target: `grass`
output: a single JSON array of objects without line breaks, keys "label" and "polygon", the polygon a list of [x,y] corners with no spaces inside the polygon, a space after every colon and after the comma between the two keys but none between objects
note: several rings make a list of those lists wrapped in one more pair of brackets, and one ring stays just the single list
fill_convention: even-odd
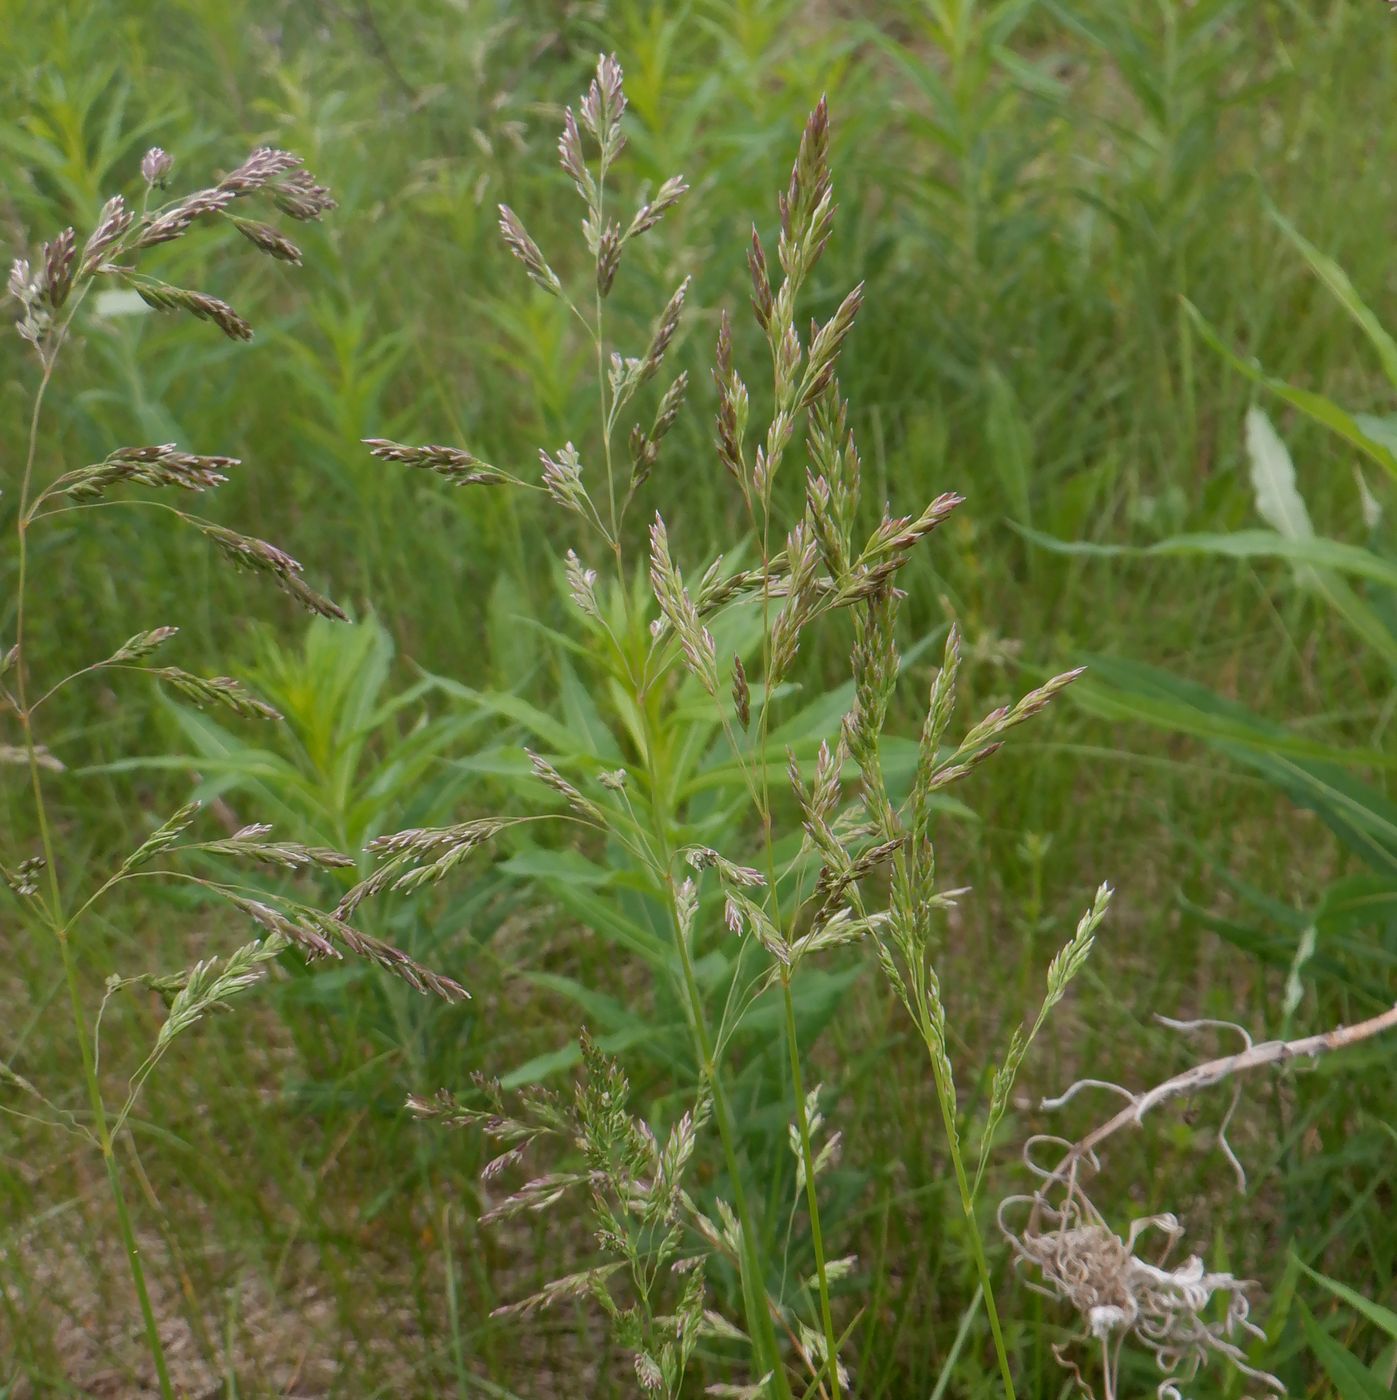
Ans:
[{"label": "grass", "polygon": [[[1391,127],[1369,117],[1391,87],[1397,32],[1379,4],[906,4],[830,7],[813,30],[792,3],[406,8],[190,4],[35,8],[6,27],[1,141],[11,170],[0,217],[15,248],[85,222],[154,142],[178,153],[182,170],[225,169],[262,140],[299,150],[340,199],[293,284],[223,247],[172,246],[161,273],[262,312],[246,350],[164,317],[92,317],[55,392],[39,450],[56,462],[99,461],[115,442],[174,440],[247,460],[219,502],[228,526],[285,539],[364,625],[339,630],[259,607],[192,541],[115,523],[102,558],[59,539],[35,561],[55,618],[35,662],[105,655],[131,614],[181,625],[182,664],[243,674],[289,718],[275,735],[95,689],[55,701],[47,741],[71,771],[54,789],[57,838],[73,863],[121,859],[133,820],[147,831],[189,794],[191,770],[236,816],[343,849],[461,802],[474,812],[515,792],[513,775],[461,764],[490,728],[440,677],[549,702],[565,674],[519,618],[564,616],[537,542],[566,547],[559,526],[524,496],[446,490],[356,450],[360,437],[457,443],[500,465],[528,464],[594,415],[593,363],[556,300],[523,292],[495,231],[495,203],[509,203],[569,278],[579,276],[573,192],[551,162],[560,99],[579,90],[601,47],[627,68],[631,177],[687,176],[692,192],[630,258],[607,314],[636,341],[682,275],[692,276],[686,324],[669,355],[693,385],[654,485],[690,558],[741,533],[740,508],[712,457],[709,365],[719,307],[734,309],[738,363],[762,353],[738,295],[749,220],[769,221],[797,133],[821,91],[831,99],[839,229],[807,292],[822,322],[860,278],[868,295],[841,366],[871,501],[921,502],[952,488],[969,498],[907,578],[903,647],[914,655],[894,713],[912,733],[952,610],[966,639],[964,710],[979,714],[1091,652],[1148,660],[1332,743],[1381,748],[1382,678],[1326,613],[1264,562],[1060,559],[1030,548],[1006,521],[1061,538],[1135,544],[1255,524],[1242,429],[1250,388],[1195,338],[1179,297],[1274,374],[1379,413],[1387,390],[1351,323],[1309,276],[1265,210],[1275,204],[1381,308],[1390,293]],[[530,1065],[566,1083],[566,1048],[584,1019],[627,1064],[637,1113],[677,1117],[677,1050],[636,1037],[670,1012],[587,926],[577,867],[544,872],[545,907],[519,887],[547,852],[515,849],[433,903],[401,910],[390,933],[418,956],[470,974],[472,1010],[438,1010],[361,969],[280,980],[258,1007],[204,1026],[152,1080],[127,1142],[133,1208],[159,1311],[191,1393],[579,1393],[627,1393],[633,1371],[586,1307],[507,1325],[488,1313],[587,1259],[583,1232],[557,1216],[479,1230],[481,1144],[408,1122],[402,1096]],[[938,960],[958,1066],[991,1063],[1100,877],[1119,894],[1093,963],[1040,1042],[991,1163],[992,1198],[1023,1185],[1011,1145],[1046,1124],[1031,1103],[1102,1067],[1132,1086],[1159,1081],[1186,1061],[1150,1014],[1225,1015],[1272,1034],[1281,1000],[1296,911],[1346,860],[1315,822],[1198,746],[1060,703],[961,790],[969,811],[937,840],[944,883],[976,888],[947,926]],[[832,1253],[861,1255],[855,1285],[838,1294],[859,1395],[991,1394],[996,1364],[922,1058],[886,988],[867,970],[838,989],[805,1064],[846,1147],[820,1205]],[[1131,1212],[1188,1203],[1220,1266],[1261,1280],[1271,1364],[1298,1393],[1324,1393],[1289,1288],[1364,1356],[1381,1346],[1286,1266],[1289,1254],[1379,1301],[1393,1298],[1389,1108],[1381,1046],[1250,1094],[1233,1136],[1253,1181],[1240,1199],[1219,1175],[1208,1104],[1114,1152],[1106,1191]],[[18,1393],[135,1393],[141,1360],[101,1182],[65,1142],[4,1124],[0,1382]],[[38,1083],[78,1083],[73,1047],[53,1030],[62,974],[50,944],[20,933],[6,911],[6,1058]],[[90,974],[183,965],[225,921],[194,899],[130,902],[83,946]],[[1020,1395],[1061,1393],[1051,1348],[1071,1319],[1012,1284],[1001,1249],[992,1262]],[[1349,454],[1299,419],[1283,424],[1318,531],[1343,538],[1354,507]],[[754,1144],[785,1132],[779,1057],[735,1105]],[[1319,977],[1304,984],[1304,1029],[1357,1018],[1353,993]],[[159,1008],[116,1001],[103,1037],[113,1047],[149,1045]],[[5,347],[5,421],[19,423],[30,387],[18,341]],[[1,769],[6,851],[29,844],[23,793]],[[802,674],[811,695],[847,676],[834,645]],[[963,1083],[961,1137],[977,1145],[984,1096]],[[773,1204],[791,1160],[782,1144],[769,1169]],[[171,766],[118,759],[188,752]],[[14,629],[6,578],[0,636]],[[248,775],[248,742],[271,757]]]}]

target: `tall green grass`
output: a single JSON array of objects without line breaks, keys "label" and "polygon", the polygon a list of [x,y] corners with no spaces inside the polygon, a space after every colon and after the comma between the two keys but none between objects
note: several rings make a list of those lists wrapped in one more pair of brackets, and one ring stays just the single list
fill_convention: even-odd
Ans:
[{"label": "tall green grass", "polygon": [[[307,243],[307,274],[293,290],[218,251],[171,249],[169,273],[265,311],[232,393],[225,350],[162,318],[94,316],[74,347],[73,382],[111,390],[59,390],[42,451],[87,462],[115,441],[202,439],[284,469],[270,486],[232,482],[222,518],[238,528],[293,537],[363,623],[333,642],[291,614],[253,626],[201,551],[131,526],[112,532],[120,569],[79,557],[54,652],[95,655],[136,592],[146,613],[180,621],[196,662],[235,657],[290,718],[260,759],[308,839],[332,842],[501,781],[438,761],[467,737],[448,693],[423,678],[466,674],[483,691],[536,667],[526,699],[557,685],[518,615],[557,607],[534,553],[545,519],[519,500],[405,487],[351,445],[364,435],[467,443],[518,463],[590,410],[589,365],[555,301],[507,294],[493,206],[508,201],[547,247],[571,244],[571,192],[550,167],[557,95],[577,89],[600,48],[616,49],[628,73],[633,168],[652,182],[681,169],[695,187],[670,229],[631,266],[614,314],[638,335],[679,276],[692,273],[691,332],[671,352],[691,373],[696,410],[671,443],[671,489],[694,547],[729,543],[738,521],[708,473],[708,350],[748,220],[784,178],[790,136],[823,91],[831,98],[842,232],[809,291],[821,320],[860,276],[872,289],[843,372],[873,498],[927,496],[952,483],[970,499],[929,566],[907,577],[909,639],[936,638],[951,608],[967,634],[966,705],[988,708],[1084,651],[1146,659],[1328,745],[1386,749],[1372,706],[1355,698],[1356,644],[1264,566],[1208,559],[1058,559],[1032,548],[1006,522],[1062,538],[1143,545],[1254,522],[1242,418],[1252,390],[1197,339],[1181,297],[1273,375],[1381,412],[1381,378],[1355,354],[1352,328],[1265,213],[1268,198],[1339,262],[1380,312],[1390,287],[1392,124],[1371,119],[1391,89],[1397,35],[1377,3],[892,3],[820,13],[789,3],[406,5],[65,4],[23,9],[5,25],[0,220],[15,246],[81,219],[156,140],[196,167],[263,138],[300,150],[341,197],[342,216]],[[168,1305],[229,1394],[284,1384],[298,1299],[307,1354],[348,1366],[337,1393],[473,1393],[478,1374],[527,1395],[597,1354],[583,1316],[539,1329],[522,1355],[486,1314],[536,1283],[474,1231],[468,1168],[443,1192],[442,1145],[396,1113],[402,1093],[471,1060],[549,1068],[606,956],[520,907],[515,880],[493,871],[433,910],[405,909],[395,933],[425,958],[445,927],[480,946],[477,1011],[439,1016],[365,978],[287,982],[257,1038],[215,1025],[216,1078],[194,1054],[135,1126],[151,1248],[173,1260]],[[1114,713],[1065,710],[981,776],[941,858],[981,898],[950,934],[942,974],[967,1047],[987,1046],[1022,1016],[1086,878],[1112,872],[1120,885],[1119,927],[1083,994],[1100,1014],[1070,1015],[1004,1131],[1023,1135],[1033,1096],[1108,1058],[1132,1081],[1174,1067],[1175,1047],[1146,1028],[1152,1010],[1223,1012],[1272,1028],[1308,894],[1341,872],[1339,848],[1255,780],[1184,741],[1151,738]],[[951,1355],[962,1394],[993,1383],[983,1316],[946,1305],[974,1295],[973,1262],[936,1224],[954,1209],[943,1152],[907,1090],[923,1076],[884,993],[854,980],[818,1057],[848,1139],[837,1210],[877,1284],[857,1335],[860,1394],[932,1393]],[[1210,1203],[1238,1270],[1272,1278],[1291,1239],[1311,1266],[1381,1299],[1395,1266],[1376,1123],[1351,1131],[1385,1071],[1373,1060],[1254,1105],[1253,1199],[1211,1192],[1201,1130],[1138,1146],[1141,1205],[1191,1182]],[[53,743],[82,775],[56,790],[60,829],[80,860],[117,850],[120,812],[165,813],[189,790],[189,770],[236,808],[272,791],[220,766],[221,735],[167,706],[119,712],[98,700],[55,706]],[[59,1243],[72,1220],[101,1223],[81,1172],[54,1141],[31,1168],[4,1139],[6,1281],[0,1382],[78,1391],[113,1354],[75,1351],[72,1328],[95,1307]],[[43,1030],[57,969],[4,915],[11,1054],[37,1072],[74,1069]],[[1355,501],[1347,452],[1312,425],[1281,420],[1318,532],[1342,535]],[[1006,1335],[1024,1394],[1057,1394],[1052,1309],[1018,1293]],[[1305,1385],[1302,1334],[1281,1290],[1274,1315],[1288,1380]],[[169,905],[152,902],[138,924],[152,966],[174,949]],[[1348,992],[1317,978],[1305,1005],[1318,1022],[1346,1014]],[[15,344],[2,346],[5,422],[20,414]],[[128,936],[111,927],[93,944],[94,967],[118,966]],[[188,753],[185,766],[113,767],[128,751]],[[148,1014],[136,1007],[113,1018],[110,1037],[149,1037]],[[0,772],[5,832],[26,831],[8,772]],[[105,1289],[119,1264],[91,1245],[85,1266]],[[603,1395],[620,1367],[603,1356],[586,1384]],[[12,579],[0,586],[0,636],[11,627]],[[757,353],[756,330],[739,327],[739,356]],[[910,710],[932,658],[897,702]]]}]

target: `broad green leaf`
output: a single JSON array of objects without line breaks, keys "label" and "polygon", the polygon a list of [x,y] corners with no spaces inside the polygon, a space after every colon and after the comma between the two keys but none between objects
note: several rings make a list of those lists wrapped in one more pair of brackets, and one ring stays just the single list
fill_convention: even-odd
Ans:
[{"label": "broad green leaf", "polygon": [[1328,886],[1313,916],[1321,934],[1327,937],[1340,936],[1357,930],[1383,927],[1389,924],[1397,926],[1397,877],[1361,874],[1337,880]]},{"label": "broad green leaf", "polygon": [[1256,529],[1230,532],[1180,534],[1147,546],[1116,545],[1063,540],[1033,530],[1015,526],[1021,535],[1037,546],[1058,554],[1088,557],[1181,557],[1213,555],[1241,559],[1273,558],[1366,579],[1397,590],[1397,561],[1388,560],[1368,549],[1323,537],[1291,538],[1271,530]]},{"label": "broad green leaf", "polygon": [[1297,1260],[1306,1275],[1322,1285],[1337,1297],[1351,1306],[1391,1338],[1397,1341],[1397,1312],[1369,1299],[1341,1282],[1331,1279]]},{"label": "broad green leaf", "polygon": [[1258,718],[1242,706],[1160,669],[1122,658],[1088,654],[1081,659],[1088,673],[1068,690],[1067,696],[1087,711],[1106,719],[1143,721],[1160,728],[1175,729],[1212,742],[1225,742],[1264,753],[1293,759],[1397,769],[1397,753],[1376,749],[1344,748],[1308,739]]},{"label": "broad green leaf", "polygon": [[1313,245],[1279,211],[1271,210],[1272,219],[1287,237],[1300,251],[1312,269],[1363,331],[1376,351],[1385,373],[1392,384],[1397,387],[1397,344],[1376,315],[1361,299],[1344,270],[1333,260]]},{"label": "broad green leaf", "polygon": [[1356,412],[1353,416],[1355,422],[1371,440],[1386,447],[1397,455],[1397,415],[1380,416]]},{"label": "broad green leaf", "polygon": [[[576,1066],[580,1061],[580,1049],[576,1043],[571,1042],[561,1047],[535,1057],[499,1078],[504,1090],[511,1090],[539,1083]],[[651,1027],[638,1026],[622,1032],[599,1037],[596,1044],[608,1055],[619,1055],[624,1051],[655,1037],[657,1031]]]},{"label": "broad green leaf", "polygon": [[1311,744],[1255,716],[1243,706],[1199,686],[1142,663],[1102,656],[1085,658],[1090,674],[1069,691],[1075,703],[1106,718],[1139,720],[1203,738],[1234,759],[1258,771],[1297,804],[1313,810],[1349,848],[1376,870],[1397,873],[1397,806],[1376,789],[1353,777],[1341,764],[1371,761],[1391,769],[1395,756],[1371,751],[1358,755]]},{"label": "broad green leaf", "polygon": [[991,367],[987,373],[986,441],[993,467],[1005,492],[1012,518],[1026,525],[1031,519],[1030,482],[1032,467],[1032,440],[1012,387],[997,368]]},{"label": "broad green leaf", "polygon": [[599,887],[611,883],[614,877],[612,872],[587,859],[579,853],[567,850],[552,850],[540,847],[527,847],[503,862],[500,868],[513,875],[550,881],[563,881],[593,887]]},{"label": "broad green leaf", "polygon": [[536,706],[516,695],[500,692],[479,691],[448,678],[433,676],[433,680],[447,693],[524,726],[534,737],[546,743],[556,753],[568,756],[588,753],[587,736],[576,732]]},{"label": "broad green leaf", "polygon": [[1311,538],[1314,533],[1307,509],[1296,485],[1296,473],[1290,453],[1263,410],[1253,405],[1246,413],[1246,443],[1256,507],[1259,514],[1278,533],[1291,540]]},{"label": "broad green leaf", "polygon": [[1308,1308],[1300,1302],[1298,1311],[1308,1344],[1335,1387],[1340,1400],[1391,1400],[1391,1390],[1356,1357],[1321,1328]]},{"label": "broad green leaf", "polygon": [[1393,478],[1397,480],[1397,453],[1384,442],[1368,435],[1355,418],[1323,395],[1293,387],[1285,381],[1267,374],[1256,361],[1243,358],[1228,346],[1192,304],[1184,300],[1185,310],[1202,339],[1237,370],[1316,422],[1341,436],[1379,465]]}]

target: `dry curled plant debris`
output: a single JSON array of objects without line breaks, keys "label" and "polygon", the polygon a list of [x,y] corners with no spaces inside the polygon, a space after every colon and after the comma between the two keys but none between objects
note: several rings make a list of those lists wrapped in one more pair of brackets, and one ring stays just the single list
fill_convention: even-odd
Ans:
[{"label": "dry curled plant debris", "polygon": [[[1146,1115],[1163,1103],[1230,1081],[1233,1091],[1217,1132],[1216,1145],[1242,1188],[1246,1174],[1226,1135],[1243,1090],[1238,1076],[1251,1070],[1331,1053],[1397,1027],[1397,1006],[1361,1023],[1294,1040],[1254,1044],[1247,1030],[1227,1021],[1157,1019],[1168,1028],[1184,1032],[1217,1029],[1240,1035],[1243,1049],[1195,1065],[1148,1090],[1136,1093],[1104,1080],[1081,1079],[1058,1098],[1043,1100],[1042,1108],[1056,1110],[1087,1089],[1103,1089],[1125,1097],[1126,1106],[1077,1141],[1044,1135],[1032,1138],[1024,1148],[1023,1163],[1040,1182],[1031,1194],[1008,1197],[999,1208],[999,1224],[1018,1261],[1039,1276],[1030,1286],[1070,1305],[1082,1319],[1082,1342],[1098,1346],[1104,1400],[1119,1397],[1121,1358],[1130,1341],[1151,1355],[1162,1377],[1156,1389],[1161,1400],[1177,1400],[1209,1360],[1231,1365],[1268,1398],[1286,1392],[1278,1378],[1251,1365],[1245,1348],[1248,1338],[1262,1340],[1265,1334],[1250,1319],[1250,1291],[1255,1285],[1226,1271],[1210,1272],[1196,1253],[1171,1267],[1168,1259],[1186,1232],[1173,1212],[1133,1219],[1123,1235],[1114,1230],[1086,1192],[1083,1177],[1100,1170],[1099,1148],[1122,1128],[1141,1125]],[[1096,1394],[1070,1348],[1054,1346],[1054,1353],[1088,1396]],[[1038,1149],[1061,1149],[1058,1163],[1050,1169],[1034,1160]],[[1141,1257],[1146,1240],[1164,1237],[1153,1258]],[[1012,1223],[1026,1209],[1026,1221]]]}]

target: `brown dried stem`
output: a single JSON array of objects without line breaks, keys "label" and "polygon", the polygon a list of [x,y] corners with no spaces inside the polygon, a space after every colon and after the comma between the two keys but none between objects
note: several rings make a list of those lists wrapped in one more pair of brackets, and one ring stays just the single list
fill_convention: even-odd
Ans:
[{"label": "brown dried stem", "polygon": [[[1235,1075],[1273,1064],[1283,1064],[1299,1058],[1312,1058],[1346,1048],[1397,1027],[1397,1004],[1385,1011],[1356,1024],[1289,1041],[1273,1040],[1254,1045],[1249,1042],[1244,1050],[1194,1065],[1147,1091],[1130,1095],[1130,1102],[1115,1115],[1073,1144],[1045,1184],[1060,1181],[1083,1159],[1092,1160],[1098,1147],[1123,1127],[1140,1124],[1147,1112],[1167,1101],[1214,1086]],[[1082,1088],[1101,1084],[1097,1081],[1080,1081],[1056,1099],[1044,1099],[1039,1107],[1047,1110],[1062,1106]],[[1176,1028],[1190,1029],[1198,1023],[1165,1021]]]}]

